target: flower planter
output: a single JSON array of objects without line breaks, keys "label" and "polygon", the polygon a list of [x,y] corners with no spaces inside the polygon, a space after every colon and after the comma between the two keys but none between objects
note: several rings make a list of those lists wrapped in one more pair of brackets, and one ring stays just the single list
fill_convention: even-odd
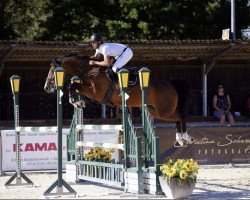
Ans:
[{"label": "flower planter", "polygon": [[184,181],[180,187],[178,184],[178,178],[170,178],[170,180],[165,179],[164,180],[162,176],[160,176],[159,179],[160,184],[163,192],[164,192],[168,199],[175,199],[188,198],[191,194],[195,187],[195,183],[191,183],[191,185],[188,181]]}]

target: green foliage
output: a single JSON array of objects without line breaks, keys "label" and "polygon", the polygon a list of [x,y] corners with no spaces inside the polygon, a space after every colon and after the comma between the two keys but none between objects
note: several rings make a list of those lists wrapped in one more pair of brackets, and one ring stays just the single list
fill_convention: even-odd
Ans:
[{"label": "green foliage", "polygon": [[131,25],[132,24],[128,23],[122,21],[108,20],[106,22],[107,29],[108,27],[109,34],[109,38],[113,39],[120,38],[125,38],[127,34],[131,31]]},{"label": "green foliage", "polygon": [[[90,35],[94,32],[98,32],[104,36],[107,40],[132,39],[216,39],[221,38],[222,29],[230,28],[230,1],[226,0],[147,0],[2,0],[0,4],[0,39],[34,40],[69,41],[87,41]],[[237,38],[241,37],[240,31],[250,25],[250,12],[248,4],[248,0],[236,0],[236,24]]]},{"label": "green foliage", "polygon": [[112,17],[112,12],[109,11],[115,9],[114,1],[110,0],[76,0],[72,1],[68,0],[61,0],[60,2],[53,0],[52,3],[53,15],[49,19],[47,23],[48,27],[48,32],[44,35],[43,39],[48,40],[66,40],[70,41],[74,40],[83,41],[87,41],[92,32],[106,33],[107,29],[105,23],[106,18]]},{"label": "green foliage", "polygon": [[2,25],[4,29],[9,30],[9,34],[3,39],[7,39],[28,40],[32,40],[41,36],[45,32],[46,28],[43,26],[49,16],[51,16],[52,12],[47,10],[47,6],[50,1],[48,0],[9,0],[7,1],[3,1],[2,7],[3,9],[3,18],[4,22]]}]

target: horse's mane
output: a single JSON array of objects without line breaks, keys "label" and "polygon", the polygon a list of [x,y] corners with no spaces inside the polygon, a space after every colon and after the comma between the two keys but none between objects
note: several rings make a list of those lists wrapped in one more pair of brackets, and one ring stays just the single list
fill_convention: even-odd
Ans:
[{"label": "horse's mane", "polygon": [[89,77],[94,78],[100,73],[100,67],[93,67],[92,69],[88,71],[86,75]]},{"label": "horse's mane", "polygon": [[[79,60],[81,62],[87,63],[86,66],[86,67],[78,69],[78,74],[77,74],[79,77],[84,76],[90,78],[94,78],[101,72],[100,67],[101,66],[92,66],[88,64],[89,60],[91,60],[91,58],[87,56],[81,56],[76,53],[71,53],[64,55],[57,58],[56,60],[61,66],[61,64],[64,59],[69,59],[67,58]],[[85,69],[87,70],[84,70]]]},{"label": "horse's mane", "polygon": [[[100,72],[100,66],[92,66],[88,64],[87,67],[88,70],[86,70],[86,76],[91,78],[95,78]],[[81,60],[86,61],[86,60],[88,61],[91,59],[87,56],[77,56],[79,55],[75,56],[76,58]]]}]

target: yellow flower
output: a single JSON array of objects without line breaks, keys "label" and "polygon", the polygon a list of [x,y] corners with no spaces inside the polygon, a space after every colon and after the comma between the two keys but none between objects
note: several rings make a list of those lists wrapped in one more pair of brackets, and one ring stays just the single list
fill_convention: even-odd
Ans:
[{"label": "yellow flower", "polygon": [[160,171],[161,171],[163,177],[169,179],[173,177],[177,177],[178,178],[182,181],[186,180],[195,182],[198,172],[199,167],[197,161],[195,161],[192,159],[179,159],[175,160],[171,159],[168,159],[166,163],[165,163],[160,167]]},{"label": "yellow flower", "polygon": [[176,173],[176,169],[172,167],[167,171],[167,175],[170,177],[174,177],[175,173]]},{"label": "yellow flower", "polygon": [[181,170],[180,173],[180,178],[183,180],[187,178],[187,174],[185,170]]},{"label": "yellow flower", "polygon": [[100,147],[96,147],[92,149],[87,153],[86,153],[84,157],[85,157],[86,160],[105,161],[111,161],[112,155],[112,154],[114,151],[114,149],[106,150],[100,148]]},{"label": "yellow flower", "polygon": [[110,153],[114,153],[115,152],[114,148],[112,148],[108,151],[110,151]]},{"label": "yellow flower", "polygon": [[192,163],[188,161],[183,164],[184,169],[188,172],[191,172],[193,169],[193,163]]}]

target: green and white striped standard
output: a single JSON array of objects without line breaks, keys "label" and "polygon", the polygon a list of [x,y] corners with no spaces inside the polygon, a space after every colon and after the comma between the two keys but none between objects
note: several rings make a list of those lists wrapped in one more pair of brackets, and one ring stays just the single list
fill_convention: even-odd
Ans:
[{"label": "green and white striped standard", "polygon": [[110,149],[112,148],[117,149],[124,150],[124,144],[119,144],[105,143],[89,142],[78,141],[76,144],[77,147],[97,147]]},{"label": "green and white striped standard", "polygon": [[32,132],[49,132],[49,131],[53,132],[57,132],[57,126],[40,127],[30,127],[18,126],[17,128],[16,126],[16,131],[19,132],[27,132],[25,131]]},{"label": "green and white striped standard", "polygon": [[122,130],[122,125],[76,125],[76,129],[81,130]]}]

